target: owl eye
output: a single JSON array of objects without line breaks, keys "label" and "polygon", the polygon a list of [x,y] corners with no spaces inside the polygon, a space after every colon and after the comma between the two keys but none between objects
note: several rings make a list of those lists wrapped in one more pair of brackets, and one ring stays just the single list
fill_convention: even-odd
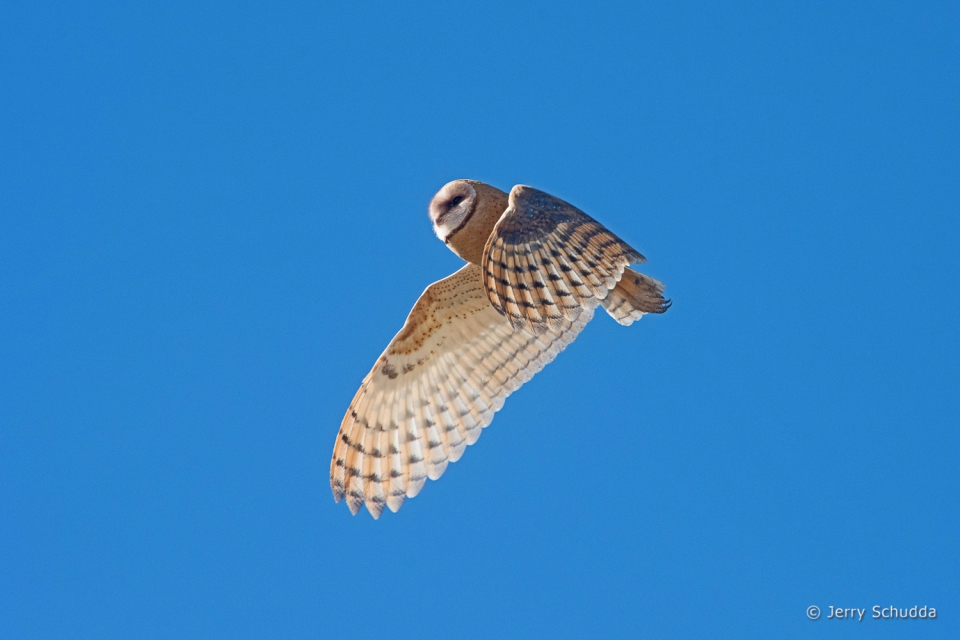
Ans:
[{"label": "owl eye", "polygon": [[464,200],[463,196],[458,195],[452,199],[447,203],[447,210],[451,209],[457,206]]}]

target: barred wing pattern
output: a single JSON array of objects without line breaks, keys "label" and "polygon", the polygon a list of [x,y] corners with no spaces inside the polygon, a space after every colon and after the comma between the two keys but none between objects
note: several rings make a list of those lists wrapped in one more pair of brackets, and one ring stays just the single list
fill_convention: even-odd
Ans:
[{"label": "barred wing pattern", "polygon": [[617,284],[629,264],[645,262],[645,258],[625,242],[582,211],[544,192],[518,184],[510,193],[509,206],[497,223],[485,247],[482,263],[486,291],[492,305],[506,317],[515,328],[524,328],[535,333],[556,329],[566,322],[576,320],[584,310],[593,310]]},{"label": "barred wing pattern", "polygon": [[467,445],[474,443],[504,403],[505,398],[555,358],[579,333],[594,314],[588,309],[573,319],[557,321],[555,330],[535,334],[516,328],[491,306],[484,290],[481,266],[468,264],[452,275],[429,286],[417,302],[404,325],[362,383],[345,416],[338,434],[331,464],[331,485],[336,502],[344,498],[355,515],[364,503],[375,519],[379,517],[385,506],[396,512],[406,497],[416,496],[427,480],[440,478],[448,463],[458,461]]}]

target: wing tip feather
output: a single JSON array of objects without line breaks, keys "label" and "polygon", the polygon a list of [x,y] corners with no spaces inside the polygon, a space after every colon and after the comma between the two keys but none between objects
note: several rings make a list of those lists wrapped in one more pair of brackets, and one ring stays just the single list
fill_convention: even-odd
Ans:
[{"label": "wing tip feather", "polygon": [[386,505],[386,501],[380,496],[375,496],[367,499],[365,503],[368,511],[375,520],[378,520],[383,511],[383,510]]},{"label": "wing tip feather", "polygon": [[333,486],[332,490],[335,503],[339,504],[343,500],[345,493],[342,484],[338,486]]},{"label": "wing tip feather", "polygon": [[360,510],[364,503],[362,494],[352,493],[348,493],[346,501],[349,509],[352,515],[356,515]]},{"label": "wing tip feather", "polygon": [[404,503],[406,497],[406,493],[402,492],[398,492],[397,494],[389,496],[387,499],[387,507],[392,511],[390,512],[396,513]]}]

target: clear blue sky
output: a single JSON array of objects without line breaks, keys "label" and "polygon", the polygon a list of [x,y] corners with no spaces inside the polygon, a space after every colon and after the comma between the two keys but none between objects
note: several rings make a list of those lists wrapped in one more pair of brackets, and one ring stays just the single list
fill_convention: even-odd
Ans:
[{"label": "clear blue sky", "polygon": [[[956,2],[705,4],[453,4],[255,3],[56,4],[10,2],[0,9],[0,632],[4,638],[588,638],[960,637],[960,8]],[[331,498],[327,474],[334,436],[354,391],[424,288],[461,264],[432,234],[425,205],[442,183],[462,177],[542,188],[588,211],[649,257],[647,273],[665,282],[674,308],[626,329],[600,314],[568,351],[510,399],[477,444],[397,514],[352,516]],[[809,621],[809,607],[935,606],[937,621]]]}]

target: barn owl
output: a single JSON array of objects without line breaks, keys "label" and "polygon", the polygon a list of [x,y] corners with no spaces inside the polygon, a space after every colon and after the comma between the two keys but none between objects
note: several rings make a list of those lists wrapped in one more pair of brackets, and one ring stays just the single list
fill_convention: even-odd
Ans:
[{"label": "barn owl", "polygon": [[428,286],[414,306],[405,323],[362,382],[339,428],[330,467],[331,486],[336,502],[345,499],[353,515],[364,505],[376,520],[386,506],[396,513],[406,498],[417,496],[428,478],[436,479],[477,440],[507,397],[551,361],[579,335],[599,303],[620,324],[629,326],[645,313],[663,313],[669,307],[660,282],[628,267],[646,260],[640,253],[579,209],[544,192],[519,184],[508,193],[474,180],[455,180],[442,187],[429,203],[428,213],[437,237],[468,263],[451,275]]}]

